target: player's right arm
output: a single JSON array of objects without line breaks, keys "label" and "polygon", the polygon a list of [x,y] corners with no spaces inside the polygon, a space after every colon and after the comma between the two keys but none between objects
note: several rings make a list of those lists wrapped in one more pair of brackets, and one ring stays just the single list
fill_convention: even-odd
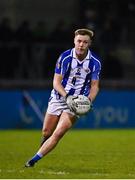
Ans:
[{"label": "player's right arm", "polygon": [[63,78],[62,74],[59,74],[55,73],[54,76],[53,83],[53,87],[61,96],[65,97],[67,94],[64,88],[61,83],[61,82]]},{"label": "player's right arm", "polygon": [[53,88],[62,96],[67,98],[68,94],[67,96],[67,92],[66,92],[64,87],[63,86],[62,82],[65,75],[69,69],[68,70],[69,66],[70,62],[71,64],[71,59],[69,55],[71,52],[71,50],[68,50],[66,51],[60,55],[58,59],[56,64],[54,77],[53,80]]},{"label": "player's right arm", "polygon": [[76,106],[74,99],[77,97],[67,94],[67,93],[64,88],[62,84],[62,81],[64,76],[68,69],[69,65],[70,62],[68,58],[64,58],[61,56],[60,56],[56,64],[54,77],[53,80],[53,87],[60,95],[64,97],[65,101],[66,102],[68,107],[69,107],[69,109],[75,113],[76,113],[75,105]]},{"label": "player's right arm", "polygon": [[60,55],[58,59],[56,64],[54,77],[53,80],[53,87],[61,96],[65,97],[67,94],[62,84],[63,77],[66,72],[67,66],[67,61],[63,60],[65,59],[64,53]]},{"label": "player's right arm", "polygon": [[54,76],[53,83],[53,87],[58,93],[64,97],[65,97],[65,100],[67,104],[70,109],[70,110],[74,112],[76,110],[74,109],[75,105],[74,98],[76,97],[69,95],[68,96],[64,88],[61,83],[61,82],[63,78],[64,77],[60,74],[55,73]]}]

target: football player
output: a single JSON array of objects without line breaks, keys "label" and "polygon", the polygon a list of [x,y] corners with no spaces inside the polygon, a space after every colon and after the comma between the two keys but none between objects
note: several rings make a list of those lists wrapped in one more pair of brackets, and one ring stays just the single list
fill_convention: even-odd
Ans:
[{"label": "football player", "polygon": [[30,160],[26,162],[25,167],[31,167],[44,156],[48,154],[56,146],[59,141],[63,136],[72,126],[75,122],[77,118],[76,114],[74,110],[75,105],[74,98],[79,95],[84,95],[88,97],[91,102],[93,102],[97,95],[99,90],[99,77],[101,68],[101,64],[99,60],[93,53],[89,48],[90,48],[94,32],[88,29],[77,29],[75,32],[74,43],[74,47],[62,53],[58,59],[56,64],[54,77],[53,82],[53,89],[50,97],[46,114],[44,120],[42,132],[43,136],[43,140],[42,141],[41,146],[38,151]]}]

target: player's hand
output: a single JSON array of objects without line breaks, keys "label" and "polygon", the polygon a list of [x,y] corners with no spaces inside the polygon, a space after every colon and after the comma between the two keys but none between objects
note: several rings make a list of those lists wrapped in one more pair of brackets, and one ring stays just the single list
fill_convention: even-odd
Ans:
[{"label": "player's hand", "polygon": [[75,105],[74,99],[78,98],[76,97],[78,96],[66,95],[65,99],[68,106],[71,111],[75,112],[76,111],[75,109],[76,103]]}]

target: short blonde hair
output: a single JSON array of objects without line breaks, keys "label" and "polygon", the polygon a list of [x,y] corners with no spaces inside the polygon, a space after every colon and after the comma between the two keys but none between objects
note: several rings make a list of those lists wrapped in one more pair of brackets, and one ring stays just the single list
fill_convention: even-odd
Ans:
[{"label": "short blonde hair", "polygon": [[74,32],[75,34],[75,36],[80,35],[88,35],[91,39],[94,35],[94,32],[91,30],[87,29],[83,28],[85,29],[78,29]]}]

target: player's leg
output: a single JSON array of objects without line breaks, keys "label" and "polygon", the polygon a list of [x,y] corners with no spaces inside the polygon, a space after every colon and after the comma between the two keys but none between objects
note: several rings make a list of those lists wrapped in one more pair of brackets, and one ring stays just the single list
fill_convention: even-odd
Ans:
[{"label": "player's leg", "polygon": [[56,127],[59,120],[59,116],[55,115],[53,115],[46,113],[44,120],[42,131],[42,137],[43,135],[40,146],[42,146],[45,141],[51,136],[53,132]]},{"label": "player's leg", "polygon": [[[57,124],[59,120],[59,116],[55,115],[53,115],[46,113],[44,120],[42,131],[44,138],[45,136],[44,140],[43,138],[44,142],[42,142],[43,145],[44,143],[52,134],[57,125]],[[32,167],[34,164],[34,162],[35,161],[39,160],[41,158],[40,155],[37,155],[32,158],[34,158],[34,161],[33,160],[31,162],[31,160],[26,163],[25,166],[26,167]]]},{"label": "player's leg", "polygon": [[51,136],[46,140],[42,146],[38,151],[36,155],[29,161],[27,162],[25,166],[27,167],[31,167],[32,166],[39,160],[44,156],[50,152],[50,151],[54,149],[54,148],[57,144],[59,141],[63,136],[72,126],[75,121],[76,118],[72,115],[65,112],[63,112],[58,123],[56,128]]},{"label": "player's leg", "polygon": [[50,137],[42,146],[39,150],[38,153],[42,154],[43,156],[47,154],[49,152],[56,146],[59,141],[68,130],[69,129],[70,129],[75,121],[76,118],[70,114],[69,114],[65,112],[63,112],[61,116],[57,126],[53,133]]}]

